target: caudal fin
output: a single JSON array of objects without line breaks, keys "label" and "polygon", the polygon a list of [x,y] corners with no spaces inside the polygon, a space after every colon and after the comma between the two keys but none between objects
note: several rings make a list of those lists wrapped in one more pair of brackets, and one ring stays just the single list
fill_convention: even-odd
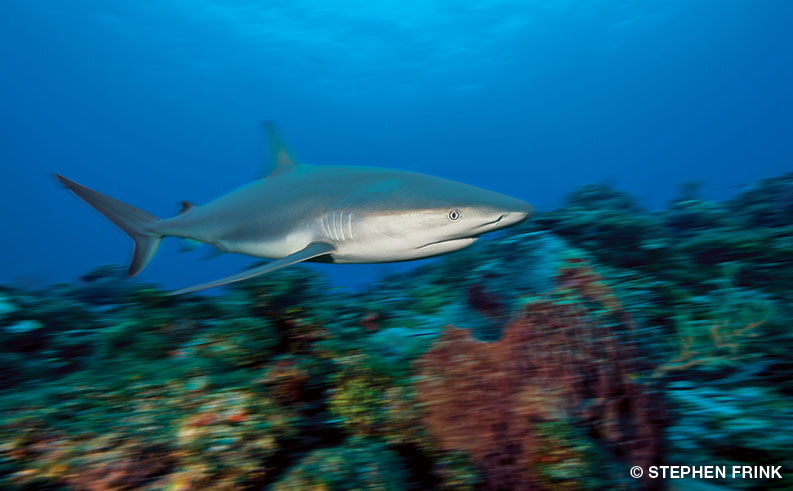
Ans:
[{"label": "caudal fin", "polygon": [[158,246],[162,236],[152,231],[152,226],[160,220],[151,214],[85,187],[59,175],[54,176],[67,188],[73,192],[80,198],[100,212],[125,232],[131,236],[135,243],[131,262],[128,271],[128,276],[135,276],[143,269],[152,257]]}]

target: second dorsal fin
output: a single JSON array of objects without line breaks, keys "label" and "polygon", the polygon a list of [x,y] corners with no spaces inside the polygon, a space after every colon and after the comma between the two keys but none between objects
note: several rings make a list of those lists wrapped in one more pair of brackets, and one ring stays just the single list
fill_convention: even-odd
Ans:
[{"label": "second dorsal fin", "polygon": [[290,171],[297,165],[297,161],[291,156],[279,135],[277,128],[274,122],[270,121],[264,121],[261,123],[263,138],[270,140],[270,152],[265,152],[265,156],[262,171],[260,177],[276,176]]},{"label": "second dorsal fin", "polygon": [[182,200],[184,201],[180,201],[181,210],[178,213],[178,215],[182,215],[196,206],[192,203],[188,201]]}]

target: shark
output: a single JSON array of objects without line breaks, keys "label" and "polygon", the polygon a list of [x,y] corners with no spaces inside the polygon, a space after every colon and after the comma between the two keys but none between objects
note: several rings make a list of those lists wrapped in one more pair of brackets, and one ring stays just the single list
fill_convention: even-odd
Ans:
[{"label": "shark", "polygon": [[415,172],[381,167],[314,165],[299,162],[288,150],[274,124],[262,123],[272,149],[263,173],[256,180],[199,207],[185,200],[178,215],[162,219],[56,174],[56,178],[68,189],[133,238],[134,248],[127,274],[132,277],[140,273],[153,256],[161,240],[167,236],[212,245],[220,252],[239,253],[272,261],[220,279],[172,291],[170,295],[186,294],[247,279],[301,262],[370,263],[407,261],[445,254],[471,245],[483,234],[514,225],[527,219],[533,214],[533,207],[522,200],[459,182]]}]

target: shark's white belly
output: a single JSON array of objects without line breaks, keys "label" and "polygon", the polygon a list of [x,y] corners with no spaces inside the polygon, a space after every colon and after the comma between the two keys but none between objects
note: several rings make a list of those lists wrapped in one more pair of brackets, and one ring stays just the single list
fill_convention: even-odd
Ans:
[{"label": "shark's white belly", "polygon": [[477,239],[473,237],[446,241],[420,247],[409,246],[400,241],[392,239],[383,239],[371,241],[349,242],[337,245],[337,252],[331,254],[335,263],[371,263],[405,261],[435,256],[464,248],[472,244]]},{"label": "shark's white belly", "polygon": [[[392,241],[358,241],[350,240],[338,241],[331,237],[320,237],[321,241],[332,244],[336,251],[330,255],[335,263],[364,263],[400,261],[427,257],[427,251],[408,248]],[[217,245],[224,251],[271,259],[280,259],[303,249],[315,240],[307,234],[295,234],[283,239],[275,240],[266,240],[236,243],[228,242],[222,242]]]},{"label": "shark's white belly", "polygon": [[312,241],[312,237],[308,234],[296,233],[283,238],[266,240],[260,240],[240,242],[234,242],[230,241],[226,242],[221,241],[217,246],[229,252],[244,254],[257,257],[272,259],[280,259],[303,249]]},{"label": "shark's white belly", "polygon": [[[399,240],[382,238],[374,240],[349,240],[337,241],[330,237],[320,237],[321,241],[332,244],[336,250],[330,255],[334,263],[373,263],[405,261],[435,256],[463,248],[473,243],[477,238],[458,239],[420,247],[410,246]],[[301,250],[317,239],[306,233],[297,233],[278,240],[267,240],[237,243],[221,243],[217,245],[226,251],[271,259],[280,259]]]}]

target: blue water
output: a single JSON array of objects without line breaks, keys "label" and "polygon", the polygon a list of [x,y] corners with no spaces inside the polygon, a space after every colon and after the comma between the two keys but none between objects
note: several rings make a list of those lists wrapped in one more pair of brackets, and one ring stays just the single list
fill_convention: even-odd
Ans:
[{"label": "blue water", "polygon": [[[32,286],[72,279],[99,264],[127,262],[130,246],[128,238],[54,182],[55,172],[163,217],[176,213],[178,199],[205,202],[254,178],[259,172],[263,146],[256,121],[272,118],[301,160],[312,163],[378,165],[415,170],[463,181],[525,199],[541,210],[558,207],[566,193],[583,183],[606,183],[632,193],[648,208],[659,208],[675,196],[682,181],[702,180],[704,198],[725,199],[756,179],[793,170],[793,3],[787,0],[539,1],[296,1],[25,1],[0,3],[0,200],[4,229],[0,246],[0,282]],[[178,243],[168,240],[141,278],[179,287],[230,274],[251,260],[232,256],[201,262],[201,253],[177,254]],[[317,265],[341,284],[361,284],[397,266]]]}]

